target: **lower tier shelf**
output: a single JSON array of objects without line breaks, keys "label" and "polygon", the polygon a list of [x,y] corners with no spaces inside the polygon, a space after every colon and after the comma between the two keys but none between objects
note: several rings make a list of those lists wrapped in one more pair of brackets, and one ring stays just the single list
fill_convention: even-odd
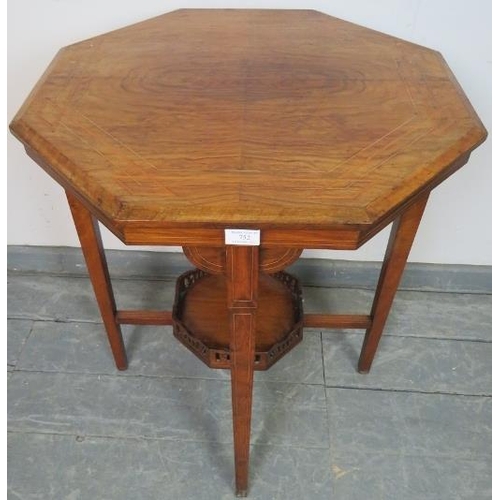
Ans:
[{"label": "lower tier shelf", "polygon": [[[198,269],[183,274],[177,281],[176,294],[172,315],[174,336],[211,368],[230,368],[230,332],[225,275],[210,275]],[[279,272],[274,274],[259,273],[258,302],[256,318],[256,339],[255,370],[266,370],[298,344],[302,340],[303,318],[301,289],[297,279],[285,272]]]}]

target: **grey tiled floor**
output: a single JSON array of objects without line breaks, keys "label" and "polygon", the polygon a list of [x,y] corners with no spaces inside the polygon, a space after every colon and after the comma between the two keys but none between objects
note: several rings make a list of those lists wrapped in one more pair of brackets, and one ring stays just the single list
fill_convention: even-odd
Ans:
[{"label": "grey tiled floor", "polygon": [[[338,500],[491,499],[491,296],[400,291],[371,373],[363,376],[354,371],[363,332],[306,330],[304,341],[269,371],[256,374],[253,410],[250,494],[251,499],[331,499]],[[124,332],[131,367],[125,372],[115,371],[88,279],[12,273],[8,287],[9,453],[9,499],[59,500],[233,499],[233,480],[230,389],[227,372],[208,369],[174,339],[167,327],[125,327]],[[119,308],[169,308],[173,297],[173,283],[160,281],[114,280]],[[366,313],[373,293],[364,289],[305,289],[305,309]]]}]

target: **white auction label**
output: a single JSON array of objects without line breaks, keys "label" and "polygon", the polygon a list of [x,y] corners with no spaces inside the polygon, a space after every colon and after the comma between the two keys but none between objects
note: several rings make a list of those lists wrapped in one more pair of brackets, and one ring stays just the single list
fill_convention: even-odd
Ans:
[{"label": "white auction label", "polygon": [[225,229],[225,244],[228,245],[256,246],[260,246],[260,230],[233,229]]}]

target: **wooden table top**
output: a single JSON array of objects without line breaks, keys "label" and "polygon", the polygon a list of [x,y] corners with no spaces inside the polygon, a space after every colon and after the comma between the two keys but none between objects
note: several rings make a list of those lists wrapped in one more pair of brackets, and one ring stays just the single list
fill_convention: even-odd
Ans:
[{"label": "wooden table top", "polygon": [[76,194],[122,237],[128,227],[188,228],[203,224],[207,227],[306,228],[356,228],[367,234],[421,194],[435,186],[467,161],[470,152],[486,138],[486,131],[439,52],[316,12],[281,10],[180,10],[66,47],[59,52],[11,124],[11,130],[25,145],[30,155],[66,188]]}]

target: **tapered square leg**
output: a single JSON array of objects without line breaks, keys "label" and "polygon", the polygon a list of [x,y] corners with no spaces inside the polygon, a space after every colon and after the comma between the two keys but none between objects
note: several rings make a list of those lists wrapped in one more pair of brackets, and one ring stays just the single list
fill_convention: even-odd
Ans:
[{"label": "tapered square leg", "polygon": [[98,221],[76,197],[70,193],[66,192],[72,215],[88,270],[89,275],[100,311],[117,368],[124,371],[127,367],[127,358],[120,327],[116,321],[116,306],[101,238]]},{"label": "tapered square leg", "polygon": [[419,199],[406,210],[399,218],[394,221],[379,279],[371,311],[372,323],[366,332],[358,364],[358,371],[366,374],[370,369],[395,295],[398,287],[422,216],[428,199],[428,195]]},{"label": "tapered square leg", "polygon": [[248,488],[249,453],[250,441],[253,381],[255,357],[255,338],[258,282],[258,247],[228,246],[226,250],[228,305],[231,332],[230,349],[230,359],[233,417],[234,452],[235,456],[235,479],[237,496],[246,496]]}]

